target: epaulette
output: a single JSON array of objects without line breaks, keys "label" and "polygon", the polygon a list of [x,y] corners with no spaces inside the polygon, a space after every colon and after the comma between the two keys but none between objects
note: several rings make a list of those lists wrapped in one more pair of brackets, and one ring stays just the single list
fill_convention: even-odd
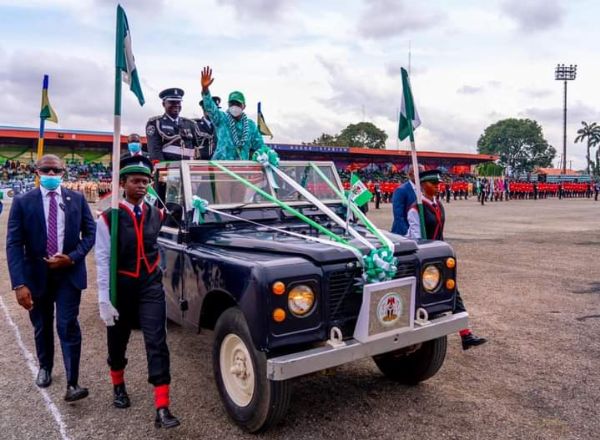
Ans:
[{"label": "epaulette", "polygon": [[163,115],[156,115],[158,116],[154,116],[148,119],[147,124],[151,122],[153,122],[161,118],[162,118]]}]

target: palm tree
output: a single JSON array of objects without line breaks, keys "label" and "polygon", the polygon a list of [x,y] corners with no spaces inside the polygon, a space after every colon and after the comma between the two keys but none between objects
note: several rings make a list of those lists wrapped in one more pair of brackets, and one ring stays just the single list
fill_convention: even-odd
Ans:
[{"label": "palm tree", "polygon": [[596,164],[591,160],[590,153],[590,149],[600,143],[600,125],[599,127],[595,121],[589,124],[582,120],[583,127],[577,131],[578,136],[575,139],[575,143],[580,142],[587,141],[587,152],[586,156],[587,162],[587,173],[590,174],[590,166],[598,171],[598,167],[599,165],[598,160],[600,156],[597,151],[596,158]]}]

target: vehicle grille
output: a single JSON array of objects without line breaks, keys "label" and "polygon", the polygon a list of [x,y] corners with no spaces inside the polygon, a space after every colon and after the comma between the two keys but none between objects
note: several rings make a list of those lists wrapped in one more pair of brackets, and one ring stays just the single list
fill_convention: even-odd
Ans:
[{"label": "vehicle grille", "polygon": [[[362,283],[359,282],[363,271],[359,268],[355,270],[330,272],[328,278],[328,305],[330,325],[339,327],[341,329],[345,339],[352,336],[362,302]],[[416,262],[410,261],[408,262],[400,262],[394,279],[416,275]]]}]

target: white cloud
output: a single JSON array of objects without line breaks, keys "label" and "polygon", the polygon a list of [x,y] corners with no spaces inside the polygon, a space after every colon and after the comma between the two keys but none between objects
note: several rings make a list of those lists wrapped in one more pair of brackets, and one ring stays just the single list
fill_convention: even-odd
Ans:
[{"label": "white cloud", "polygon": [[360,18],[358,24],[358,28],[361,35],[370,38],[379,39],[383,39],[400,35],[406,35],[412,32],[430,28],[444,20],[444,14],[435,11],[431,11],[431,7],[425,8],[420,7],[416,2],[409,3],[402,0],[366,0],[367,6]]},{"label": "white cloud", "polygon": [[554,29],[561,25],[566,12],[558,0],[504,0],[501,5],[502,12],[516,22],[521,31],[525,32],[540,31]]},{"label": "white cloud", "polygon": [[[275,135],[274,142],[308,142],[324,133],[338,133],[347,125],[365,119],[387,131],[389,147],[396,147],[396,114],[401,95],[400,66],[407,66],[409,38],[412,46],[411,82],[423,123],[417,132],[417,145],[421,150],[475,151],[476,141],[486,126],[506,117],[538,118],[551,145],[562,145],[562,85],[554,80],[553,69],[557,62],[578,62],[578,80],[569,84],[569,140],[582,120],[599,121],[600,90],[597,86],[600,64],[593,56],[600,35],[595,22],[600,6],[576,7],[550,0],[546,12],[540,2],[500,0],[495,8],[484,2],[459,2],[450,7],[441,0],[433,0],[425,6],[390,0],[350,0],[346,2],[303,2],[255,0],[123,0],[132,30],[134,51],[147,103],[139,108],[132,93],[123,90],[123,131],[143,131],[147,118],[162,112],[158,91],[178,85],[186,91],[182,115],[192,117],[200,114],[197,103],[200,98],[199,75],[204,64],[213,66],[216,79],[212,91],[224,98],[232,89],[240,89],[247,95],[249,116],[255,117],[256,101],[262,100],[267,121]],[[50,99],[59,115],[61,128],[111,131],[114,78],[114,10],[118,0],[0,0],[0,14],[5,18],[0,46],[0,91],[3,97],[0,125],[37,126],[42,74],[50,73]],[[515,23],[533,32],[515,32]],[[555,28],[551,42],[548,33],[534,31]],[[572,149],[574,157],[582,157],[579,146]]]}]

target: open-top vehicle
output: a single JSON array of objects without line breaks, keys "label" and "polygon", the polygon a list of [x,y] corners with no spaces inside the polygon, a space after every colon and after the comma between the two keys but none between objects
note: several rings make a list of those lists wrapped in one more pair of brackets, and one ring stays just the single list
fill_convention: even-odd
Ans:
[{"label": "open-top vehicle", "polygon": [[[414,384],[432,377],[442,366],[446,353],[447,335],[467,326],[467,313],[452,314],[456,289],[456,260],[452,248],[447,243],[432,241],[415,242],[393,234],[377,232],[350,219],[348,228],[334,218],[346,219],[350,212],[333,162],[281,162],[277,170],[288,178],[270,174],[257,162],[228,162],[183,161],[160,164],[156,168],[155,189],[169,211],[159,239],[169,319],[193,330],[214,329],[213,366],[218,390],[228,413],[235,422],[250,432],[261,431],[275,423],[285,414],[291,398],[289,382],[293,378],[370,356],[385,376],[404,384]],[[365,263],[360,257],[381,246],[382,239],[391,247],[395,258],[390,279],[380,282],[365,282]],[[334,237],[344,237],[346,245]]]}]

